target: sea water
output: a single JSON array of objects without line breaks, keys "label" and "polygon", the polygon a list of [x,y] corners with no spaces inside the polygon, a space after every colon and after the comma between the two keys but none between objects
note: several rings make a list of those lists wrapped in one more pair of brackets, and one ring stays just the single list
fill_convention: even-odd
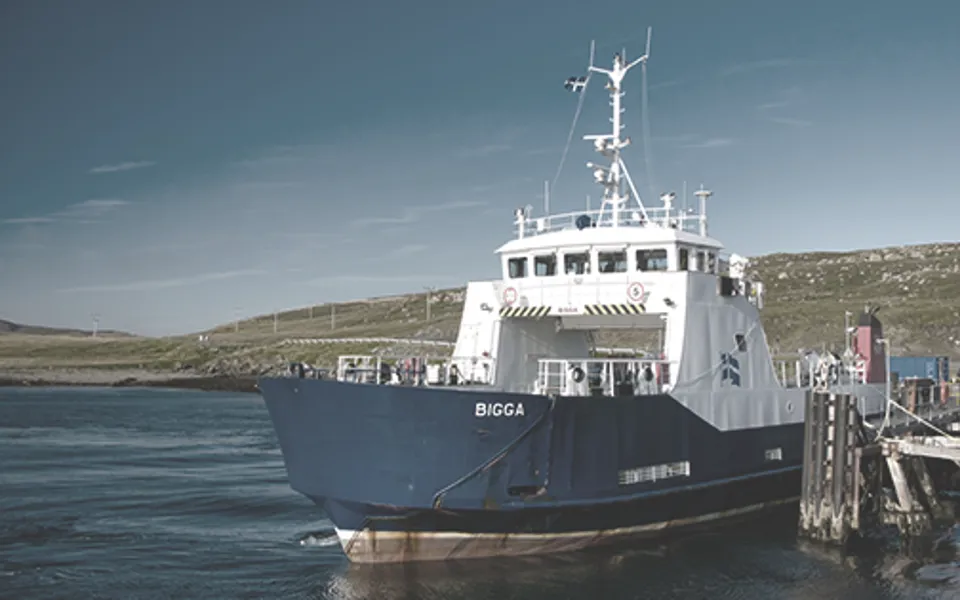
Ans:
[{"label": "sea water", "polygon": [[626,599],[791,599],[960,598],[960,571],[948,565],[923,566],[879,548],[848,556],[796,541],[796,509],[743,525],[664,543],[536,558],[377,566],[352,565],[344,558],[330,524],[316,507],[289,487],[280,452],[265,407],[258,395],[147,389],[0,389],[0,598],[261,598],[497,600]]}]

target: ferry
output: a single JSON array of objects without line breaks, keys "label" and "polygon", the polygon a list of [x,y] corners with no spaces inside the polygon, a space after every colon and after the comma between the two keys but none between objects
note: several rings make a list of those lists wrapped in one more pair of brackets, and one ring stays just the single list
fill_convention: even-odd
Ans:
[{"label": "ferry", "polygon": [[[312,500],[334,524],[346,557],[360,563],[419,561],[556,553],[662,534],[672,530],[744,516],[799,500],[802,464],[805,396],[814,387],[857,394],[861,415],[880,414],[886,406],[886,371],[882,329],[874,311],[866,310],[844,333],[853,344],[845,355],[810,355],[788,363],[775,361],[761,322],[765,291],[744,257],[729,252],[709,233],[706,206],[712,192],[700,187],[695,210],[676,209],[674,193],[662,194],[659,206],[645,206],[624,161],[622,96],[626,74],[649,59],[649,32],[645,55],[630,61],[618,52],[607,69],[590,64],[586,76],[570,77],[564,86],[582,95],[593,77],[604,77],[612,106],[611,132],[584,136],[601,158],[587,165],[603,192],[600,208],[537,216],[527,207],[514,212],[515,236],[497,250],[502,272],[497,280],[468,282],[453,357],[342,356],[333,377],[311,377],[297,364],[289,374],[260,378],[259,387],[278,438],[291,488]],[[657,345],[642,352],[603,352],[595,346],[596,333],[614,330],[646,333]]]}]

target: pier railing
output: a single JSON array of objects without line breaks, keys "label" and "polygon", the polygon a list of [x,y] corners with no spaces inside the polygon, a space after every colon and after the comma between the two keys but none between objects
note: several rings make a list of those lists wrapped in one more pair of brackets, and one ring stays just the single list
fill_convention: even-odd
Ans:
[{"label": "pier railing", "polygon": [[389,385],[440,386],[474,384],[493,384],[495,360],[487,357],[475,357],[408,355],[399,356],[383,355],[345,355],[338,358],[336,378],[344,382]]},{"label": "pier railing", "polygon": [[662,393],[671,388],[675,369],[670,361],[647,359],[611,358],[609,359],[542,359],[538,361],[538,375],[535,392],[541,394],[557,394],[567,396],[617,396],[648,395]]}]

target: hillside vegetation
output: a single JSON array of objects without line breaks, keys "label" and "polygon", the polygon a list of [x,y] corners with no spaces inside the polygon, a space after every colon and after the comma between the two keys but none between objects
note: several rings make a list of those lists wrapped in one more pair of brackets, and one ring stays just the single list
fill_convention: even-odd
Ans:
[{"label": "hillside vegetation", "polygon": [[[290,359],[331,366],[338,354],[382,352],[395,349],[388,343],[292,345],[282,343],[289,338],[411,338],[455,341],[464,295],[463,288],[437,291],[431,295],[430,317],[427,321],[427,296],[422,293],[300,308],[274,315],[266,315],[213,328],[202,341],[198,335],[163,338],[94,338],[71,335],[32,335],[20,333],[0,334],[0,369],[130,368],[222,374],[260,373],[279,369]],[[863,251],[769,255],[753,259],[751,268],[766,284],[766,304],[762,313],[769,344],[784,355],[802,348],[841,347],[844,311],[859,312],[866,305],[882,307],[879,315],[896,354],[947,354],[960,357],[960,244],[934,244]],[[642,346],[650,342],[627,332],[597,336],[598,345]]]},{"label": "hillside vegetation", "polygon": [[845,309],[857,313],[866,305],[882,307],[878,315],[884,325],[884,335],[890,339],[895,354],[907,355],[945,354],[960,357],[960,243],[901,247],[839,253],[776,254],[754,259],[754,269],[767,286],[767,302],[762,314],[770,345],[774,345],[779,337],[782,350],[794,352],[799,348],[818,347],[823,342],[842,340],[843,316]]},{"label": "hillside vegetation", "polygon": [[[75,336],[87,337],[92,335],[92,331],[86,330],[63,328],[58,328],[21,324],[6,320],[0,319],[0,335],[9,334],[34,335]],[[110,330],[102,330],[96,335],[110,337],[128,337],[132,334]]]}]

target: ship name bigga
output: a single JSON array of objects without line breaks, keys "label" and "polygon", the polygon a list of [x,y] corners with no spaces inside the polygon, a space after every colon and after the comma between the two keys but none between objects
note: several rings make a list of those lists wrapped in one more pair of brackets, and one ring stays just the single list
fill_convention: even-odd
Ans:
[{"label": "ship name bigga", "polygon": [[522,403],[493,403],[477,402],[475,408],[475,417],[506,417],[525,416],[525,411]]}]

